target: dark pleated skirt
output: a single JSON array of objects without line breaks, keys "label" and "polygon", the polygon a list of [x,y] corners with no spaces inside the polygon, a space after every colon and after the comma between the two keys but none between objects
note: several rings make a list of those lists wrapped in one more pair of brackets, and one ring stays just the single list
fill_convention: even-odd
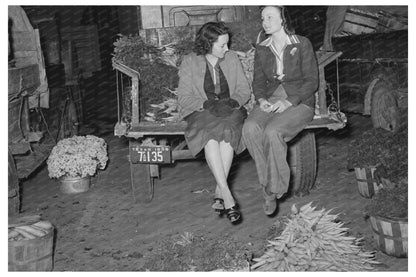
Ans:
[{"label": "dark pleated skirt", "polygon": [[231,115],[224,117],[216,117],[206,110],[200,112],[196,111],[185,118],[187,125],[185,132],[185,137],[188,147],[194,157],[202,150],[209,140],[214,140],[219,142],[224,141],[229,143],[237,154],[241,153],[245,148],[241,138],[242,130],[244,119],[242,112],[236,108]]}]

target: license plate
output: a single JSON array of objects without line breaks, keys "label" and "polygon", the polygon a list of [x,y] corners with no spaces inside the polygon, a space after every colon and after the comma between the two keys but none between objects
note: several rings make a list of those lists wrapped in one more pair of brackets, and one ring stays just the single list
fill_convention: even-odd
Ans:
[{"label": "license plate", "polygon": [[130,145],[130,159],[131,163],[151,163],[156,164],[171,163],[171,150],[170,146],[141,146],[137,144]]}]

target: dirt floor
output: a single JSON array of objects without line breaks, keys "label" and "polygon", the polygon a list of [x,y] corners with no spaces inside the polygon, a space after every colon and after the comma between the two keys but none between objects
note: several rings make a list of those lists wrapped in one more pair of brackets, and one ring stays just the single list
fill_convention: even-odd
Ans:
[{"label": "dirt floor", "polygon": [[[371,250],[375,248],[369,222],[364,218],[363,209],[369,200],[359,195],[354,173],[346,170],[347,143],[362,131],[372,127],[370,118],[357,115],[348,115],[348,127],[339,131],[317,130],[318,170],[316,185],[309,195],[302,197],[290,197],[279,203],[279,211],[276,217],[268,217],[263,214],[261,190],[257,180],[254,162],[246,152],[236,158],[231,175],[231,189],[241,208],[243,219],[241,224],[234,226],[225,218],[218,217],[210,207],[214,189],[214,179],[204,161],[197,160],[177,162],[172,166],[164,166],[161,170],[161,179],[156,182],[153,202],[146,204],[135,204],[132,197],[127,140],[113,136],[114,121],[87,125],[84,131],[104,138],[108,144],[110,162],[105,170],[92,179],[92,188],[87,192],[74,195],[62,194],[59,189],[59,182],[49,178],[46,166],[22,184],[22,215],[40,214],[43,218],[52,222],[57,229],[54,254],[54,271],[159,271],[202,270],[227,269],[237,252],[241,261],[242,253],[247,256],[261,256],[267,239],[273,236],[280,217],[289,213],[292,203],[300,205],[313,201],[314,205],[328,209],[334,208],[354,236],[365,236],[365,249]],[[375,269],[378,271],[408,271],[408,258],[396,258],[377,252],[376,257],[382,264]],[[194,242],[198,247],[189,253],[179,251],[178,245]],[[226,251],[227,264],[214,264],[214,255],[220,255],[222,251]],[[180,265],[181,257],[185,258],[190,256],[196,257],[193,265]],[[231,247],[221,248],[226,241]],[[172,252],[175,259],[167,257]],[[146,176],[142,176],[142,182],[146,182]]]}]

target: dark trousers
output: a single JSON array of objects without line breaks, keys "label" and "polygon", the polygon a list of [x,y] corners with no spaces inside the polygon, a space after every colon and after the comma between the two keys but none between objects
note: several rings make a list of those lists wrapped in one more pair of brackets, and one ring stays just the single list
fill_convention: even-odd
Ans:
[{"label": "dark trousers", "polygon": [[314,114],[314,110],[310,107],[304,104],[290,107],[282,113],[269,113],[263,112],[257,104],[250,113],[243,126],[243,140],[250,154],[255,161],[259,181],[262,186],[266,187],[279,198],[288,191],[290,176],[290,168],[287,162],[287,142],[294,138],[298,133],[302,131],[313,118]]}]

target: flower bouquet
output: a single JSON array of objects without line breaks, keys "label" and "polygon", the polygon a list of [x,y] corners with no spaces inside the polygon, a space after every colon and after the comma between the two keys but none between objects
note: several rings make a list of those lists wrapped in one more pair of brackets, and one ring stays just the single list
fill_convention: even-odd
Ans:
[{"label": "flower bouquet", "polygon": [[49,176],[51,178],[60,178],[63,186],[67,187],[70,186],[70,189],[61,187],[64,192],[70,193],[70,190],[75,190],[75,192],[79,192],[88,190],[91,176],[95,175],[97,169],[105,169],[108,160],[107,151],[107,145],[104,139],[91,135],[86,136],[75,136],[61,140],[57,144],[52,150],[50,155],[47,160]]}]

